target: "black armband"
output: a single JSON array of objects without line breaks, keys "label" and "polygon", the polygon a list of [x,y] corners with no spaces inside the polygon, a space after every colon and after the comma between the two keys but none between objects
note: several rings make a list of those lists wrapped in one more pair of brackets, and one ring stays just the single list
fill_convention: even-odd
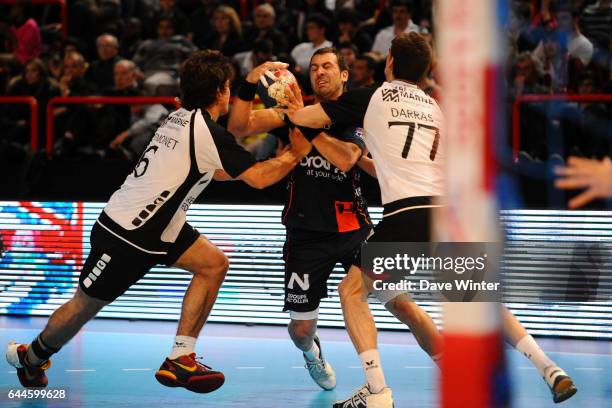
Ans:
[{"label": "black armband", "polygon": [[298,126],[299,129],[307,140],[310,142],[325,130],[326,129],[317,129],[306,127]]},{"label": "black armband", "polygon": [[255,97],[258,85],[257,84],[253,84],[245,80],[241,85],[238,91],[238,98],[239,98],[245,101],[253,101]]}]

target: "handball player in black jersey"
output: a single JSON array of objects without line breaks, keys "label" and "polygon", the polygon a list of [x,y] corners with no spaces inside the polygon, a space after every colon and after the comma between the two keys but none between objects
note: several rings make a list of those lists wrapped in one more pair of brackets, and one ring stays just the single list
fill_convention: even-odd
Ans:
[{"label": "handball player in black jersey", "polygon": [[[361,194],[359,165],[368,170],[373,166],[365,155],[361,128],[343,125],[330,127],[323,132],[310,133],[307,137],[312,141],[313,149],[289,175],[287,196],[282,217],[287,233],[284,248],[285,272],[285,310],[290,311],[289,335],[303,353],[310,376],[323,389],[334,389],[336,380],[333,368],[323,357],[320,341],[316,333],[320,301],[327,296],[327,282],[336,264],[340,263],[346,272],[372,228],[366,203]],[[257,82],[268,66],[263,64],[250,72],[240,90],[231,112],[228,127],[236,136],[244,137],[288,125],[274,109],[252,110]],[[324,48],[315,52],[310,63],[310,79],[317,103],[337,99],[344,91],[349,72],[341,54],[333,48]],[[422,320],[429,318],[414,302],[398,304],[389,301],[385,306],[401,320],[413,327],[417,339],[438,335],[432,321],[430,326],[412,324],[415,319]],[[428,339],[419,343],[432,344],[436,339]]]},{"label": "handball player in black jersey", "polygon": [[[168,116],[155,133],[131,174],[112,196],[94,225],[90,236],[91,250],[82,270],[75,296],[54,312],[42,332],[29,344],[9,343],[6,354],[8,362],[16,368],[19,381],[25,387],[46,387],[48,382],[45,371],[50,365],[50,358],[105,306],[120,296],[157,264],[171,265],[191,272],[193,276],[184,297],[177,332],[171,352],[154,376],[161,384],[171,387],[182,387],[197,393],[212,392],[223,384],[225,376],[196,360],[194,349],[196,340],[210,312],[229,266],[227,256],[186,222],[186,213],[190,205],[214,178],[223,180],[237,178],[256,188],[263,188],[282,180],[310,150],[310,145],[298,131],[290,133],[291,148],[277,158],[257,163],[251,155],[236,143],[234,136],[216,123],[218,117],[227,113],[229,101],[229,76],[232,68],[229,60],[217,51],[206,50],[194,53],[185,61],[181,74],[182,107]],[[131,351],[126,350],[125,355],[109,357],[129,359]],[[287,64],[273,63],[276,68],[284,68]]]}]

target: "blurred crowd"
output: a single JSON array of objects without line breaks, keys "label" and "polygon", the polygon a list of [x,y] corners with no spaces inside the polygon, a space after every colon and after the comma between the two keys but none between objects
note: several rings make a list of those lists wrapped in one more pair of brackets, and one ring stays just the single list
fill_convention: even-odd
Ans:
[{"label": "blurred crowd", "polygon": [[[286,61],[308,95],[311,91],[308,76],[309,59],[317,49],[334,45],[340,49],[350,68],[349,88],[372,85],[384,80],[384,59],[393,37],[402,31],[416,31],[428,37],[434,49],[435,26],[432,16],[433,0],[259,0],[68,0],[68,24],[62,28],[58,6],[19,2],[0,6],[0,87],[4,95],[33,95],[39,102],[40,141],[44,140],[45,105],[54,96],[179,96],[178,80],[181,63],[195,49],[216,48],[234,60],[233,90],[253,67],[267,60]],[[612,0],[509,0],[507,87],[509,100],[525,94],[578,93],[610,93],[612,38]],[[54,153],[58,155],[135,158],[147,144],[153,130],[173,105],[154,104],[137,106],[119,105],[60,105],[53,111],[55,127]],[[523,156],[531,160],[544,159],[552,153],[545,136],[551,126],[570,130],[562,153],[590,156],[603,155],[610,144],[600,133],[609,138],[610,104],[595,102],[554,104],[528,104],[523,106],[521,127]],[[28,107],[6,104],[0,111],[0,125],[3,129],[2,141],[24,146],[29,144]],[[432,96],[439,97],[435,63],[421,85]],[[262,144],[252,137],[242,142],[255,153]]]},{"label": "blurred crowd", "polygon": [[[516,97],[531,94],[610,94],[612,90],[612,0],[585,1],[579,0],[512,0],[508,31],[507,92],[511,103]],[[610,119],[612,114],[612,103],[600,101],[580,101],[576,102],[545,102],[521,104],[520,136],[521,161],[544,161],[552,158],[562,162],[567,156],[600,157],[612,155],[612,128]]]}]

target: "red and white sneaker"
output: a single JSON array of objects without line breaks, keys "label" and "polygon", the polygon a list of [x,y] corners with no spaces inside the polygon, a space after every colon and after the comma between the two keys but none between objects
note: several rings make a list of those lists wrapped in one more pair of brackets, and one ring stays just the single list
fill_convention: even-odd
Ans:
[{"label": "red and white sneaker", "polygon": [[46,387],[48,383],[48,379],[45,372],[51,365],[51,361],[49,359],[39,366],[31,366],[26,364],[25,360],[29,345],[27,344],[21,344],[12,341],[8,343],[6,351],[6,358],[8,363],[17,369],[17,375],[20,382],[23,387],[31,388],[32,387]]},{"label": "red and white sneaker", "polygon": [[195,352],[187,355],[183,355],[175,359],[171,360],[167,358],[156,373],[155,378],[163,385],[170,387],[183,387],[193,392],[200,393],[209,393],[219,388],[224,384],[225,378],[221,372],[215,371],[209,367],[197,361]]}]

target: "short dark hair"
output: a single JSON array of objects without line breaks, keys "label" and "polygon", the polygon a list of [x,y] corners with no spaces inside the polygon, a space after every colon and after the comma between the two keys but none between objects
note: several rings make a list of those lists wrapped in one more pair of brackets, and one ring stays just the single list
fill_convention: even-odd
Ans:
[{"label": "short dark hair", "polygon": [[348,71],[349,69],[348,65],[345,60],[344,58],[337,48],[333,47],[324,47],[314,52],[313,57],[311,57],[311,63],[314,56],[319,55],[329,54],[330,53],[335,55],[337,59],[338,64],[340,71]]},{"label": "short dark hair", "polygon": [[232,70],[230,60],[217,50],[204,50],[195,52],[183,63],[180,77],[181,99],[182,104],[185,109],[190,110],[200,108],[204,109],[209,107],[215,103],[217,96],[217,91],[223,91],[226,84],[230,77]]},{"label": "short dark hair", "polygon": [[392,40],[390,54],[393,59],[393,67],[392,71],[395,78],[405,80],[416,83],[420,81],[430,68],[432,59],[432,51],[425,37],[415,32],[401,33]]},{"label": "short dark hair", "polygon": [[392,0],[389,5],[390,8],[397,7],[402,7],[402,6],[407,8],[408,12],[413,12],[414,8],[413,3],[411,0]]},{"label": "short dark hair", "polygon": [[329,21],[324,15],[317,13],[313,13],[308,16],[305,21],[305,25],[309,23],[313,23],[317,25],[318,27],[323,28],[324,28],[327,34],[327,30],[328,32],[330,22]]},{"label": "short dark hair", "polygon": [[349,23],[355,25],[353,26],[358,26],[360,22],[359,15],[353,8],[348,8],[344,7],[337,11],[335,18],[337,24],[344,23]]},{"label": "short dark hair", "polygon": [[376,70],[377,62],[371,56],[363,54],[361,54],[356,57],[356,60],[359,60],[366,61],[368,70],[374,71]]},{"label": "short dark hair", "polygon": [[352,50],[356,55],[359,53],[359,50],[355,44],[350,41],[342,41],[344,42],[340,42],[337,47],[340,51],[340,49],[348,48]]}]

